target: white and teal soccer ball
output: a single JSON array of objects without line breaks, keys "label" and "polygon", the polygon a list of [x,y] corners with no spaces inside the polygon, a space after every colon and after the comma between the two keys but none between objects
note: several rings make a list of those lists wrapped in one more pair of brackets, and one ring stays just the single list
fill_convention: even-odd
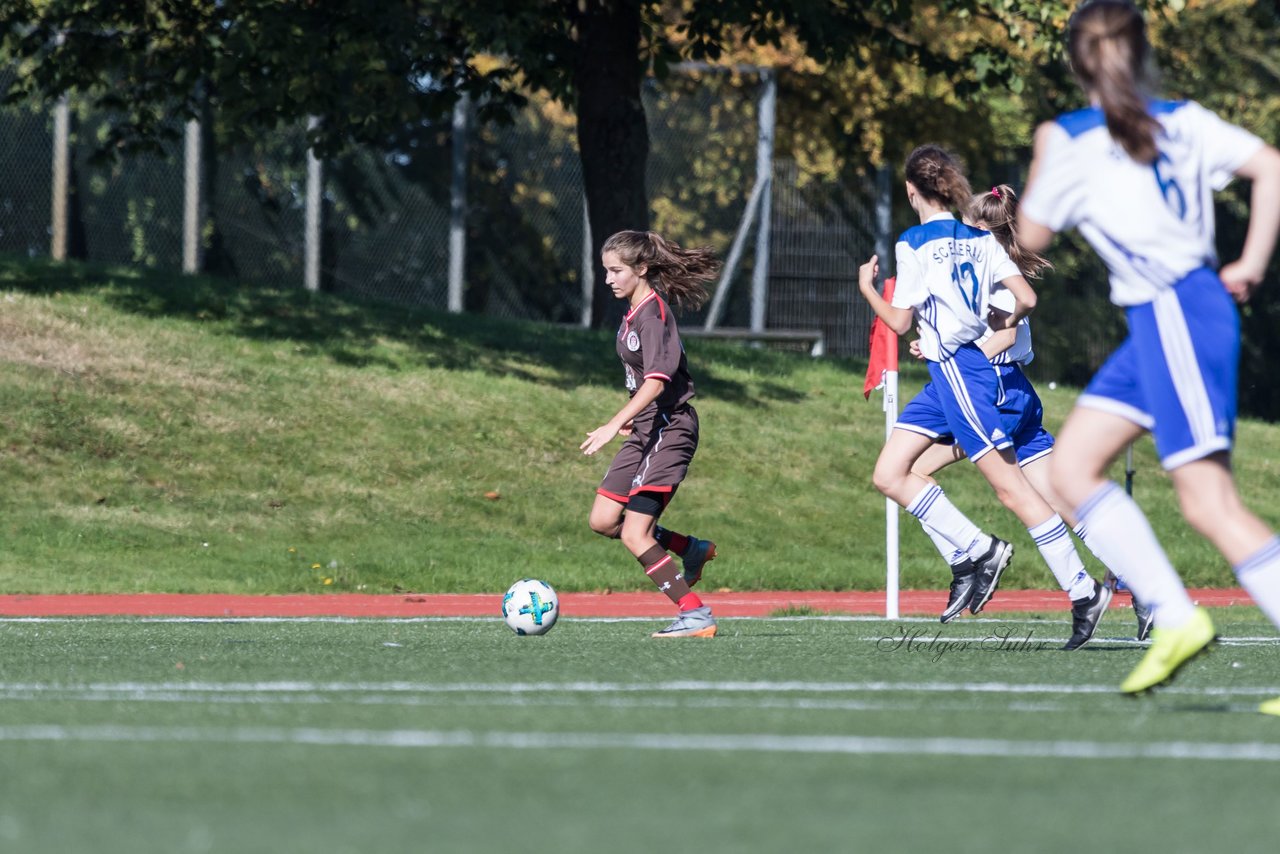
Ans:
[{"label": "white and teal soccer ball", "polygon": [[513,583],[502,599],[502,616],[507,625],[518,635],[541,635],[547,633],[557,622],[559,610],[558,596],[550,585],[541,580],[526,578]]}]

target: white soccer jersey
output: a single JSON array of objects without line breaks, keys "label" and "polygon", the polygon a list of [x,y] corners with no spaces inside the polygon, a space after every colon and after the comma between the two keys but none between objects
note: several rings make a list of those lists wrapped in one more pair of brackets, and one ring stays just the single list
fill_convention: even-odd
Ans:
[{"label": "white soccer jersey", "polygon": [[[991,358],[992,363],[999,365],[1010,364],[1029,365],[1034,359],[1030,321],[1025,316],[1018,322],[1014,344],[1006,350]],[[990,306],[1010,314],[1016,309],[1016,302],[1012,294],[1007,288],[997,285],[992,291],[989,301]],[[976,343],[980,346],[993,334],[989,327]]]},{"label": "white soccer jersey", "polygon": [[1034,180],[1021,203],[1024,215],[1056,231],[1077,227],[1110,269],[1111,299],[1116,305],[1129,306],[1149,302],[1197,268],[1217,266],[1212,192],[1224,188],[1237,170],[1263,145],[1258,137],[1226,122],[1194,102],[1151,101],[1148,109],[1165,130],[1157,138],[1158,160],[1149,166],[1134,161],[1110,135],[1101,108],[1092,107],[1060,116],[1053,125]]},{"label": "white soccer jersey", "polygon": [[1020,274],[1016,266],[994,236],[988,232],[960,222],[948,213],[940,213],[904,232],[895,246],[897,280],[892,306],[916,309],[921,351],[927,360],[938,362],[951,357],[959,346],[978,340],[988,330],[986,318],[991,290],[995,283]]}]

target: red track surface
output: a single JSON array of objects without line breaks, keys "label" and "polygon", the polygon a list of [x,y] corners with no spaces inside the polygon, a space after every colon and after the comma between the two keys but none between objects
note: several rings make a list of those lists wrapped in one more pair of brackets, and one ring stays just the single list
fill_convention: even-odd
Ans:
[{"label": "red track surface", "polygon": [[[218,617],[280,617],[335,616],[365,617],[498,616],[500,594],[383,595],[343,594],[257,596],[220,594],[132,594],[0,595],[0,616],[79,616],[106,615]],[[825,613],[883,615],[886,609],[884,591],[827,592],[823,591],[778,591],[774,592],[704,593],[704,598],[720,617],[766,616],[785,608],[806,608]],[[634,593],[562,593],[561,614],[572,617],[668,617],[673,608],[665,598],[652,592]],[[987,607],[986,612],[1066,611],[1067,603],[1063,593],[1052,591],[1000,591]],[[904,615],[936,615],[946,602],[946,591],[909,590],[900,594],[900,612]],[[1252,604],[1242,589],[1191,589],[1192,599],[1205,606]],[[1129,608],[1129,598],[1121,594],[1115,605]]]}]

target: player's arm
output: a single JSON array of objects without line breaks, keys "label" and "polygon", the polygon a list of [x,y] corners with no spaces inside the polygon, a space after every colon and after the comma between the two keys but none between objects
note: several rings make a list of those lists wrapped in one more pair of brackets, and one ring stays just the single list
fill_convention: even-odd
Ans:
[{"label": "player's arm", "polygon": [[878,317],[896,334],[901,335],[910,330],[914,319],[914,309],[895,307],[876,290],[875,282],[878,275],[878,257],[874,254],[869,261],[859,267],[859,287],[862,294]]},{"label": "player's arm", "polygon": [[[1020,206],[1017,218],[1017,242],[1031,252],[1043,252],[1051,243],[1054,233],[1049,227],[1028,218]],[[1052,123],[1046,122],[1039,126],[1035,135],[1032,162],[1029,171],[1028,180],[1023,192],[1024,199],[1030,195],[1043,164],[1053,127]]]},{"label": "player's arm", "polygon": [[657,399],[664,389],[667,382],[656,378],[647,378],[627,403],[610,421],[587,434],[587,439],[579,446],[585,455],[592,455],[614,438],[625,426],[629,425],[642,410]]},{"label": "player's arm", "polygon": [[979,346],[983,353],[990,360],[1012,347],[1016,341],[1017,333],[1017,323],[1011,327],[1006,325],[1008,313],[994,307],[989,310],[988,323],[992,330],[992,334]]},{"label": "player's arm", "polygon": [[[1016,327],[1019,321],[1030,314],[1035,308],[1037,301],[1037,294],[1022,275],[1013,275],[1001,280],[999,284],[1006,287],[1014,299],[1015,303],[1013,312],[1007,314],[1003,312],[998,313],[1003,317],[989,316],[989,324],[995,332]],[[996,326],[1003,319],[1003,326]]]},{"label": "player's arm", "polygon": [[1240,259],[1222,267],[1219,274],[1228,291],[1240,302],[1247,300],[1256,286],[1262,281],[1280,233],[1280,150],[1265,145],[1236,170],[1235,175],[1252,180],[1250,215],[1245,239]]}]

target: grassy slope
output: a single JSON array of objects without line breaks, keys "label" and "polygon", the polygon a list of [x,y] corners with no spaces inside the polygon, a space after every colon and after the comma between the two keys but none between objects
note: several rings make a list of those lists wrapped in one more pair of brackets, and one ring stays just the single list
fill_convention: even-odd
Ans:
[{"label": "grassy slope", "polygon": [[[616,412],[624,395],[610,334],[353,304],[339,299],[113,269],[53,266],[0,260],[0,459],[6,488],[1,519],[0,592],[139,591],[481,591],[501,589],[521,574],[545,577],[562,589],[644,589],[646,581],[620,545],[591,535],[584,520],[607,458],[584,459],[576,449],[581,436]],[[862,365],[692,339],[686,343],[698,388],[704,438],[689,479],[668,515],[670,526],[716,539],[722,552],[709,583],[734,588],[873,588],[883,584],[884,502],[868,482],[884,431],[879,404],[861,400]],[[1168,485],[1145,442],[1139,445],[1137,493],[1190,583],[1227,584],[1232,577],[1220,558],[1179,521]],[[942,476],[950,495],[981,524],[1015,539],[1022,554],[1007,584],[1041,588],[1052,581],[1014,517],[1000,509],[971,466],[960,466]],[[1274,524],[1280,435],[1272,425],[1243,423],[1238,464],[1245,497]],[[903,519],[903,581],[906,586],[942,586],[946,572],[912,521]],[[1073,392],[1042,390],[1052,426],[1066,413]],[[903,400],[919,386],[919,373],[904,378]]]}]

